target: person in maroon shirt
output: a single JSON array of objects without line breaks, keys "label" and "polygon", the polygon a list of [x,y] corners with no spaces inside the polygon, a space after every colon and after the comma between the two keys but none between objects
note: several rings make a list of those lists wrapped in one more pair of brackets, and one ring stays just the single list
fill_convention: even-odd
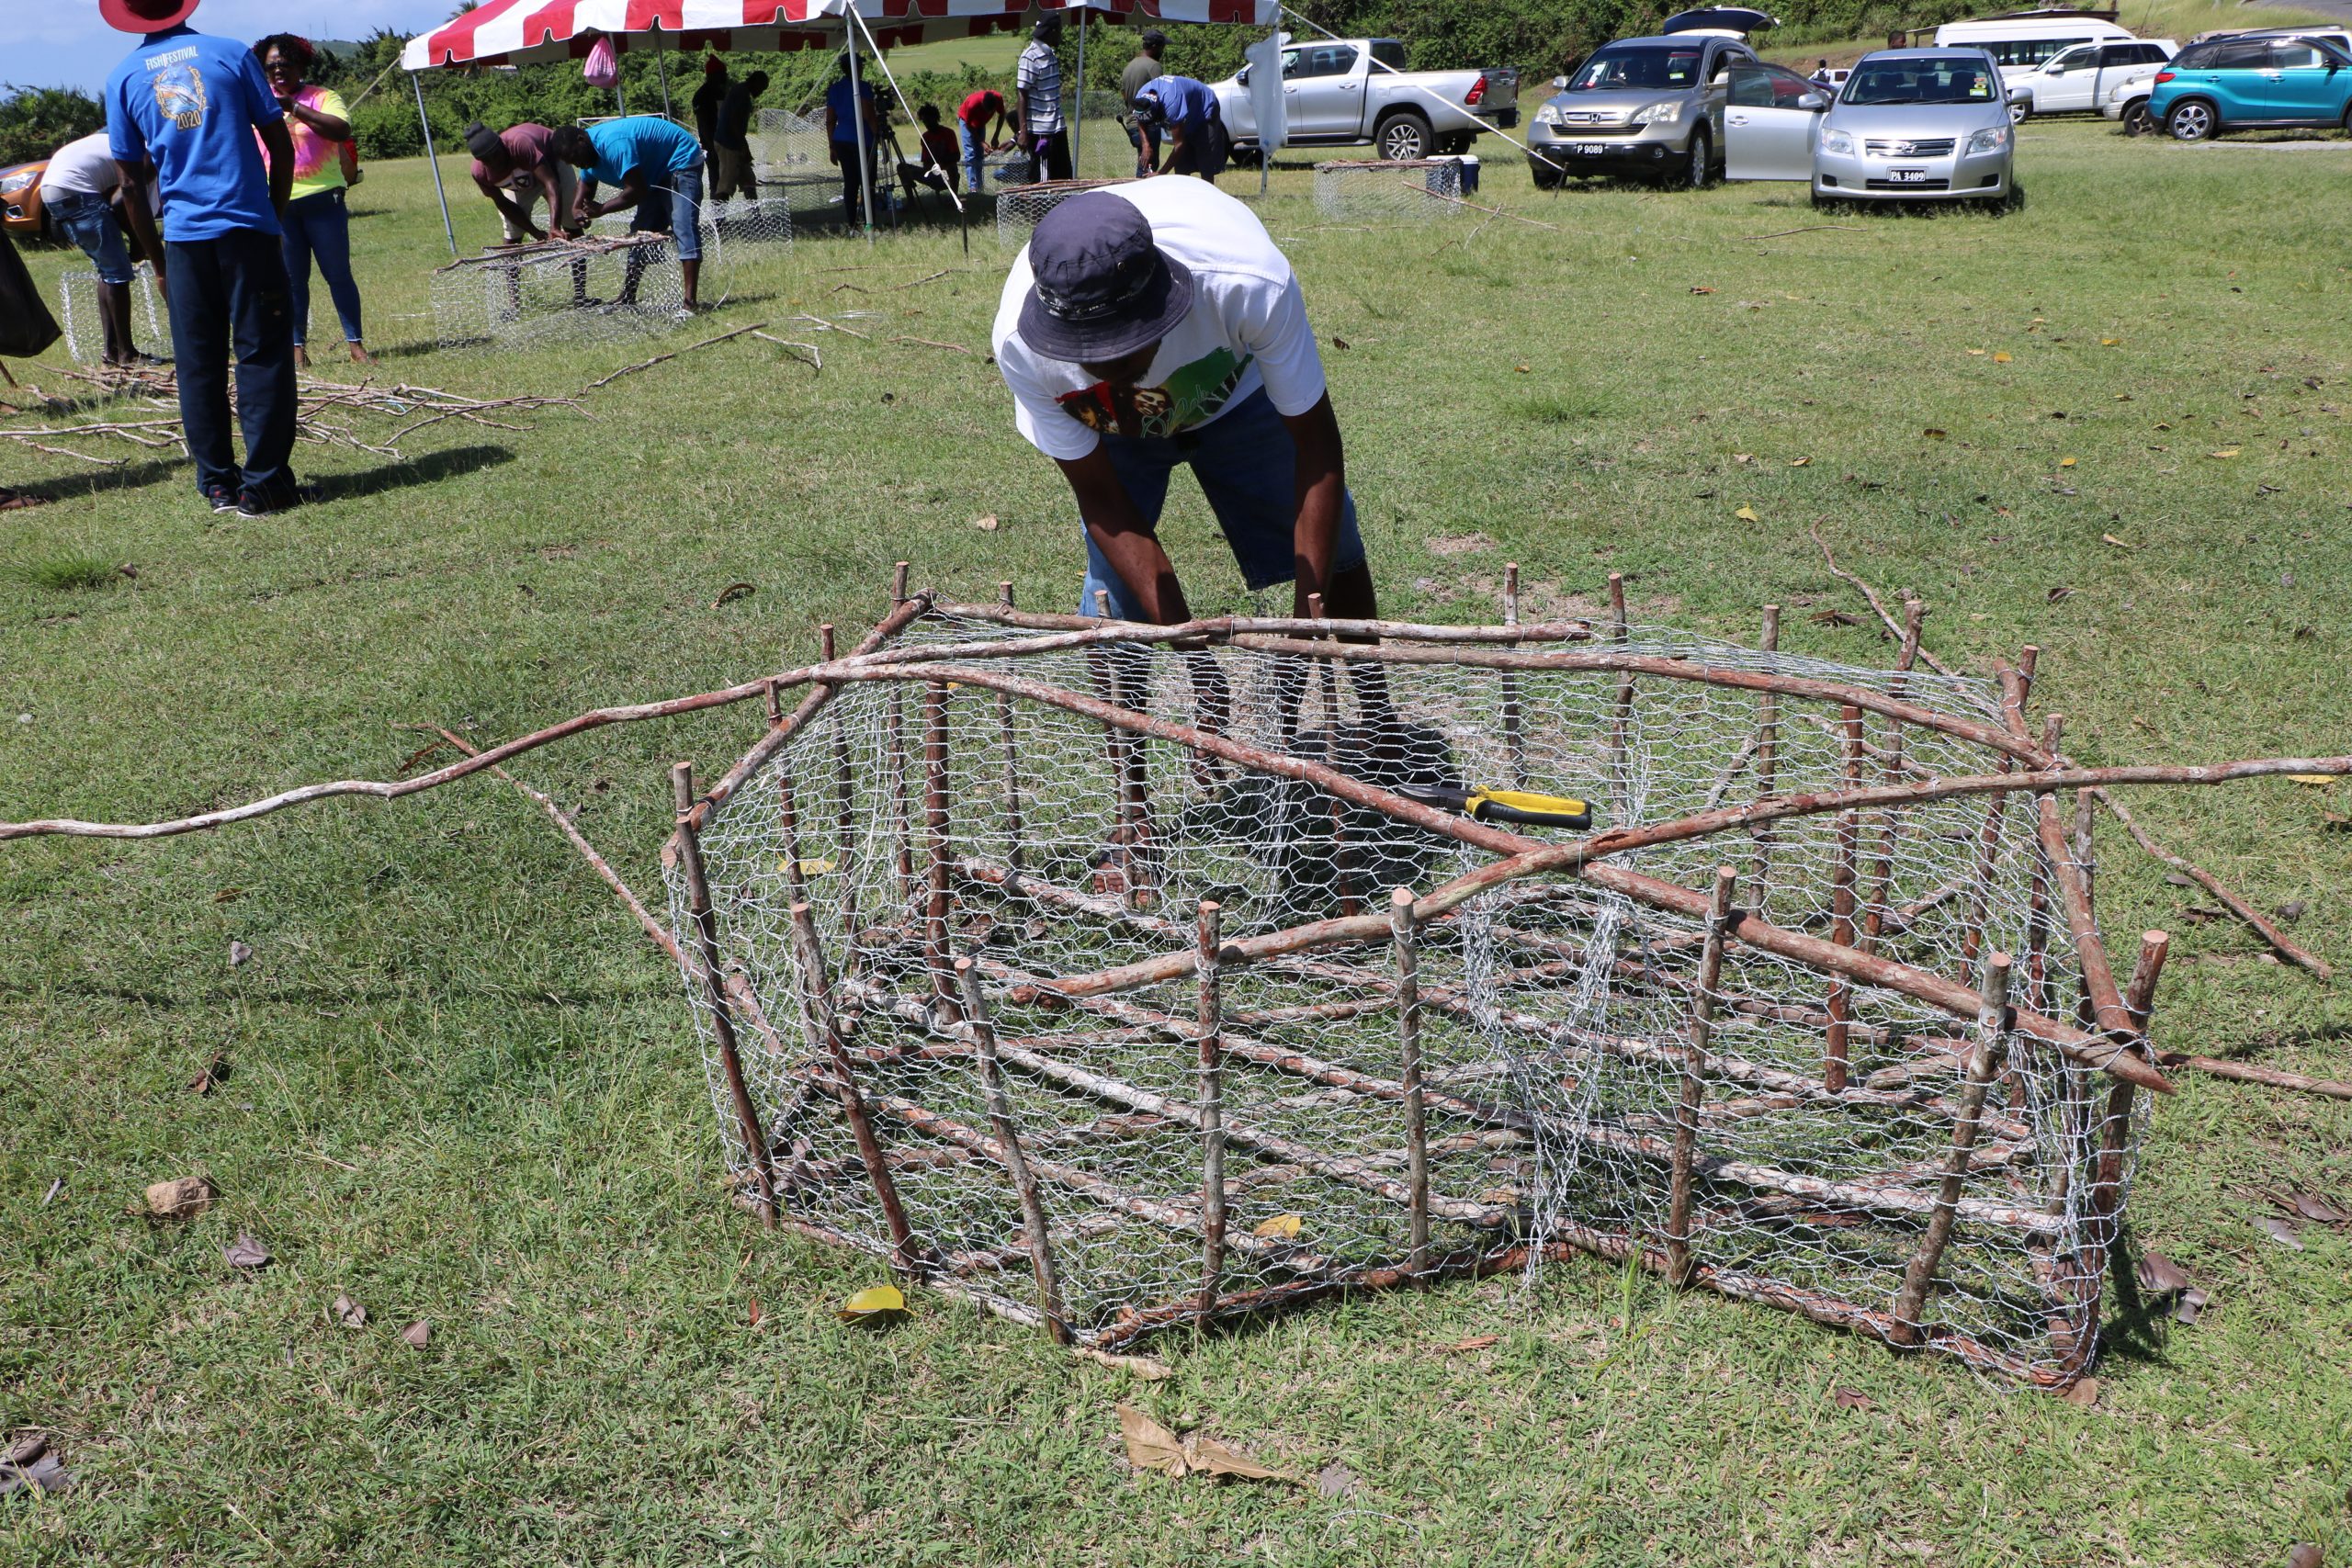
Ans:
[{"label": "person in maroon shirt", "polygon": [[991,142],[988,136],[992,124],[1009,133],[1012,126],[1004,97],[994,90],[981,89],[967,96],[957,110],[957,131],[969,195],[982,193],[982,160],[988,152],[1002,150],[1003,142]]},{"label": "person in maroon shirt", "polygon": [[478,121],[466,128],[465,139],[475,158],[469,170],[477,187],[499,209],[505,243],[549,237],[532,221],[532,210],[542,195],[548,203],[548,229],[571,231],[576,177],[570,166],[551,154],[552,130],[542,125],[526,121],[494,133]]}]

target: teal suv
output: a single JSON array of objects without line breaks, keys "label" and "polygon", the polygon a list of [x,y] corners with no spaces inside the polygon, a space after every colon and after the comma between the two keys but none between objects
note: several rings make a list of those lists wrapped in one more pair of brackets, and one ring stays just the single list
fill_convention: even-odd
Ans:
[{"label": "teal suv", "polygon": [[2148,107],[2151,118],[2181,141],[2204,141],[2225,130],[2283,127],[2340,127],[2352,131],[2352,60],[2332,43],[2307,38],[2256,37],[2217,39],[2183,49],[2155,78]]}]

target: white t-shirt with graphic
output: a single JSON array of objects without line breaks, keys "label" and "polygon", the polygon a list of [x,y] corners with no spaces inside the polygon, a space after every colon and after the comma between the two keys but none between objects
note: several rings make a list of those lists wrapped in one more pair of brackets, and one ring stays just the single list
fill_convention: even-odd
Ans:
[{"label": "white t-shirt with graphic", "polygon": [[999,367],[1015,399],[1017,429],[1039,450],[1060,460],[1081,458],[1095,449],[1104,430],[1132,436],[1168,436],[1207,424],[1262,388],[1279,414],[1298,415],[1314,407],[1326,392],[1326,378],[1295,274],[1252,212],[1239,201],[1194,178],[1160,176],[1107,188],[1102,193],[1131,202],[1149,222],[1157,246],[1190,269],[1194,284],[1192,308],[1162,340],[1141,388],[1117,396],[1073,363],[1049,358],[1031,349],[1019,336],[1018,320],[1034,281],[1026,246],[1013,260],[991,333]]}]

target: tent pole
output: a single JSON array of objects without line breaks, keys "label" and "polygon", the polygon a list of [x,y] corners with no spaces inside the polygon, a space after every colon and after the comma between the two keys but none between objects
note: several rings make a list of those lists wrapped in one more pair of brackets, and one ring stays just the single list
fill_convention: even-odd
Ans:
[{"label": "tent pole", "polygon": [[851,112],[859,165],[859,181],[863,202],[865,238],[870,244],[874,237],[873,196],[874,166],[864,116],[864,89],[859,67],[856,37],[861,18],[855,17],[853,10],[853,26],[845,31],[852,90]]},{"label": "tent pole", "polygon": [[656,47],[657,69],[662,98],[664,118],[674,118],[666,73],[666,61],[662,31],[657,26],[653,30]]},{"label": "tent pole", "polygon": [[454,258],[458,257],[459,254],[430,130],[421,87],[421,76],[413,70],[411,75],[420,118],[420,128],[426,158],[432,174],[449,245]]},{"label": "tent pole", "polygon": [[1073,176],[1077,178],[1082,149],[1082,136],[1085,82],[1086,41],[1090,11],[1081,6],[1078,10],[1078,35],[1076,68],[1077,85],[1073,103],[1071,123],[1071,161]]}]

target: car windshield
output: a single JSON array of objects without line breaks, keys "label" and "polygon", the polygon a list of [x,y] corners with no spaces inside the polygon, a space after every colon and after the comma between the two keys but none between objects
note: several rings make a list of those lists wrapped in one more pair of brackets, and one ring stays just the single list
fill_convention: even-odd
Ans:
[{"label": "car windshield", "polygon": [[1856,67],[1844,90],[1841,102],[1849,105],[1949,104],[1983,103],[1996,101],[1995,86],[1984,60],[1965,56],[1867,62]]},{"label": "car windshield", "polygon": [[1593,55],[1570,81],[1568,90],[1687,89],[1698,85],[1702,53],[1698,48],[1660,47],[1605,49]]}]

